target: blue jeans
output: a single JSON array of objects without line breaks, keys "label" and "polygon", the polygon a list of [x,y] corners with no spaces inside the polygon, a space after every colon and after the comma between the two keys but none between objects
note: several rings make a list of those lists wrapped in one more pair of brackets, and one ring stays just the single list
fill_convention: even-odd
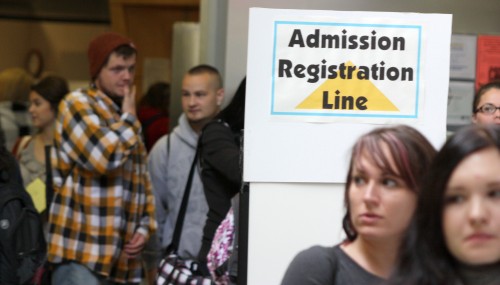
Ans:
[{"label": "blue jeans", "polygon": [[52,273],[52,285],[113,285],[118,283],[108,281],[103,277],[96,274],[89,269],[85,266],[75,262],[65,263],[56,265],[55,269]]}]

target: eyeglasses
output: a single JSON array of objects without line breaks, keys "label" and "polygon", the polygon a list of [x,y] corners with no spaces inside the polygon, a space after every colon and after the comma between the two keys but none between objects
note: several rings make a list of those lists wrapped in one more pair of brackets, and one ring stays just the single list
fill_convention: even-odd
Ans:
[{"label": "eyeglasses", "polygon": [[476,114],[478,112],[486,113],[485,114],[493,115],[496,111],[498,109],[500,109],[500,107],[496,107],[495,105],[488,103],[480,107],[475,110]]}]

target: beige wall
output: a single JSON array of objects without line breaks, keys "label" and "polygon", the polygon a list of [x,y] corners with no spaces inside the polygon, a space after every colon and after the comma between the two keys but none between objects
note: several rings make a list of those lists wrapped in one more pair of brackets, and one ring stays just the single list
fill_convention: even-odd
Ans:
[{"label": "beige wall", "polygon": [[0,23],[0,37],[2,40],[2,44],[0,44],[0,71],[8,67],[21,66],[23,65],[24,58],[28,49],[27,47],[29,43],[29,29],[30,25],[29,22],[1,20]]},{"label": "beige wall", "polygon": [[91,38],[100,33],[109,30],[111,26],[104,24],[82,24],[53,22],[10,20],[0,20],[0,36],[3,40],[0,46],[0,70],[10,67],[25,67],[25,61],[27,53],[32,49],[37,49],[41,52],[44,62],[44,71],[50,71],[65,77],[71,81],[88,81],[88,66],[86,56],[86,49]]}]

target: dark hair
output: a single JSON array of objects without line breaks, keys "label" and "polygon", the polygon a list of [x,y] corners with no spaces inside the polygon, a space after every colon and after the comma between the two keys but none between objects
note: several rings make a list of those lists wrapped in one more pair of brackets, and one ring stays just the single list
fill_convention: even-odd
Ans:
[{"label": "dark hair", "polygon": [[219,72],[215,67],[205,64],[200,64],[189,69],[187,73],[187,74],[192,75],[197,75],[205,73],[211,74],[215,76],[216,76],[218,86],[215,88],[219,89],[223,87],[223,81],[221,76]]},{"label": "dark hair", "polygon": [[434,284],[456,284],[455,261],[447,248],[442,228],[444,197],[447,184],[455,168],[468,156],[478,151],[493,147],[500,150],[500,126],[494,125],[471,125],[457,131],[445,144],[435,157],[425,177],[421,187],[421,193],[418,200],[415,214],[401,246],[399,261],[395,272],[390,280],[389,284],[429,285]]},{"label": "dark hair", "polygon": [[488,91],[492,89],[499,89],[500,91],[500,81],[492,81],[481,86],[476,93],[476,94],[474,97],[473,105],[472,108],[472,112],[473,114],[477,113],[477,108],[479,107],[478,105],[482,96]]},{"label": "dark hair", "polygon": [[[420,182],[433,158],[436,151],[426,138],[417,130],[408,126],[400,125],[398,126],[377,128],[364,135],[359,138],[353,147],[348,173],[345,186],[344,202],[346,211],[343,221],[343,227],[348,240],[352,241],[356,239],[357,233],[353,225],[350,215],[349,191],[352,181],[352,175],[353,167],[359,163],[359,159],[364,151],[372,156],[373,160],[378,167],[386,172],[401,178],[412,191],[418,192]],[[390,158],[384,151],[384,144],[388,147],[390,154]],[[391,167],[390,159],[394,160],[395,169]]]},{"label": "dark hair", "polygon": [[244,128],[245,105],[246,85],[246,77],[244,77],[240,83],[236,92],[234,96],[228,106],[223,109],[216,117],[217,118],[221,119],[226,122],[234,133],[237,133]]},{"label": "dark hair", "polygon": [[[112,54],[115,53],[119,56],[125,58],[123,59],[127,59],[129,58],[137,53],[137,50],[129,44],[123,44],[114,49],[107,57],[100,69],[107,65]],[[95,79],[94,77],[93,80]]]},{"label": "dark hair", "polygon": [[123,58],[128,58],[137,53],[137,51],[134,47],[129,44],[119,45],[115,50],[114,48],[113,52],[119,55],[125,57]]},{"label": "dark hair", "polygon": [[156,82],[149,87],[145,95],[141,99],[138,106],[148,106],[158,108],[163,114],[167,115],[169,114],[170,102],[171,91],[170,90],[170,84],[163,82]]},{"label": "dark hair", "polygon": [[64,78],[57,76],[47,76],[37,83],[38,84],[33,85],[31,89],[36,92],[42,97],[49,102],[52,110],[57,113],[58,105],[65,95],[69,93],[68,83]]}]

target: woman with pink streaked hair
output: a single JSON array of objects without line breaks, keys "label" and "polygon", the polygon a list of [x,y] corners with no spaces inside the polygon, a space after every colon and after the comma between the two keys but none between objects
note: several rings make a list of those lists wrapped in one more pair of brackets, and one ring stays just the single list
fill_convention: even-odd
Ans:
[{"label": "woman with pink streaked hair", "polygon": [[432,146],[424,136],[412,127],[400,125],[400,126],[377,128],[360,137],[353,147],[345,190],[345,203],[346,211],[343,221],[343,227],[347,238],[340,244],[333,247],[314,246],[299,253],[291,263],[282,281],[282,285],[306,285],[383,284],[393,271],[401,242],[415,210],[421,181],[436,152]]}]

